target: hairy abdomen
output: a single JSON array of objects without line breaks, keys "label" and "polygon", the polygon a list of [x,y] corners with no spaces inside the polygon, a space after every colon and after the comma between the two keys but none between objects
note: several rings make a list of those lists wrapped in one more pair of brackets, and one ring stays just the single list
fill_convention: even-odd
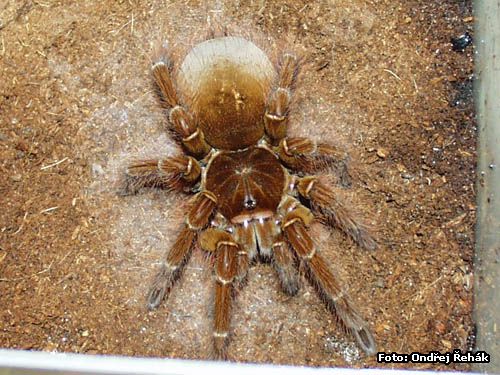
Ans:
[{"label": "hairy abdomen", "polygon": [[197,114],[196,120],[203,132],[208,143],[214,147],[227,150],[239,150],[256,143],[264,134],[264,116],[267,97],[276,74],[273,65],[263,51],[249,41],[236,37],[224,37],[203,42],[192,49],[185,59],[180,69],[178,76],[179,85],[192,112]]}]

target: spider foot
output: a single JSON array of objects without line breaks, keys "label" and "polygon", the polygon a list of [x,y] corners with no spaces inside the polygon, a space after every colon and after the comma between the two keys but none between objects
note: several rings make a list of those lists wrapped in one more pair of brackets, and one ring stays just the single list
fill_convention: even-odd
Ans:
[{"label": "spider foot", "polygon": [[356,330],[351,330],[352,333],[361,349],[369,356],[376,354],[376,350],[377,352],[375,341],[370,331],[366,327],[362,327]]}]

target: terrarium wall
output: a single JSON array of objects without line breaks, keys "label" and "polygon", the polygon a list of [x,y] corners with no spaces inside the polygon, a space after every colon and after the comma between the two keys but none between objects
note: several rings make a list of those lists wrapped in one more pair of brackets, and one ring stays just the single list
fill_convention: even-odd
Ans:
[{"label": "terrarium wall", "polygon": [[496,57],[500,51],[497,41],[500,36],[500,9],[497,1],[482,1],[475,4],[476,25],[475,98],[479,131],[478,154],[478,210],[475,263],[475,298],[474,319],[477,329],[477,349],[492,354],[491,363],[478,365],[475,369],[486,372],[500,372],[500,360],[498,356],[500,343],[500,333],[497,328],[499,317],[499,292],[498,287],[500,279],[499,258],[499,234],[500,224],[498,215],[499,209],[498,189],[500,176],[498,172],[500,128],[498,121],[500,108],[497,104],[498,88],[500,84],[499,66]]}]

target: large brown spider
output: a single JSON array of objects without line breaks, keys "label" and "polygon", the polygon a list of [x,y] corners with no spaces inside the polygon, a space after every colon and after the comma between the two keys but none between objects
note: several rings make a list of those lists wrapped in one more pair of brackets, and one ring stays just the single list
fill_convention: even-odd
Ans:
[{"label": "large brown spider", "polygon": [[[377,246],[366,226],[356,219],[351,211],[339,201],[325,179],[334,166],[346,164],[346,154],[330,144],[287,136],[289,108],[301,60],[291,53],[284,53],[275,67],[264,52],[249,40],[240,37],[224,36],[207,40],[193,47],[175,71],[170,57],[163,56],[153,66],[152,71],[163,104],[168,110],[171,129],[187,153],[159,160],[144,160],[132,163],[125,172],[125,193],[136,193],[141,187],[155,187],[195,194],[184,223],[171,250],[167,254],[150,290],[147,300],[148,308],[155,309],[169,292],[180,275],[196,239],[202,249],[214,256],[215,284],[213,331],[213,346],[215,357],[226,359],[233,293],[245,278],[250,264],[257,258],[270,259],[277,272],[283,291],[290,296],[298,292],[300,279],[297,265],[301,266],[328,307],[338,318],[344,328],[354,336],[362,349],[370,355],[376,351],[373,336],[334,275],[311,237],[308,227],[316,217],[344,232],[363,248],[373,249]],[[317,176],[310,173],[324,173]]]}]

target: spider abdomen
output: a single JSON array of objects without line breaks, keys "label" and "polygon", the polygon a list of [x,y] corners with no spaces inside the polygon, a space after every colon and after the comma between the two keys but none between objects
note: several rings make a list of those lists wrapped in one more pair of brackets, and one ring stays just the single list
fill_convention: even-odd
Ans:
[{"label": "spider abdomen", "polygon": [[206,41],[195,46],[185,58],[179,70],[178,79],[179,86],[184,94],[185,99],[196,118],[199,128],[203,131],[206,140],[212,147],[228,150],[239,150],[255,144],[264,134],[264,117],[266,101],[276,75],[275,69],[266,54],[253,43],[245,39],[237,37],[224,37]]},{"label": "spider abdomen", "polygon": [[255,219],[266,219],[275,213],[282,197],[285,185],[285,173],[283,168],[271,151],[261,147],[252,147],[246,150],[236,151],[224,151],[217,154],[209,164],[206,173],[206,188],[215,194],[218,204],[218,209],[226,218],[234,223],[242,223]]}]

